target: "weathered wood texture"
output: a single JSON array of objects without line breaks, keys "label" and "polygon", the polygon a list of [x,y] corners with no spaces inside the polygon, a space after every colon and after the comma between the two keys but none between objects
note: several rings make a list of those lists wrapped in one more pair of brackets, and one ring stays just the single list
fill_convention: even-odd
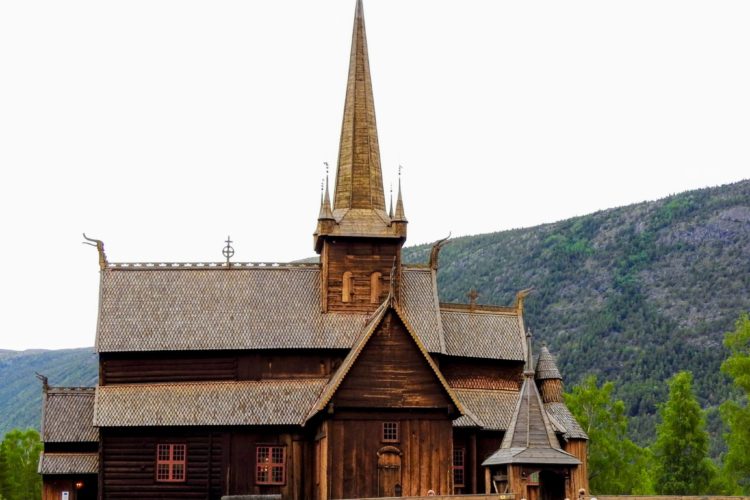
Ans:
[{"label": "weathered wood texture", "polygon": [[[100,470],[103,498],[109,499],[130,498],[219,498],[224,491],[222,487],[225,481],[222,465],[225,459],[226,436],[219,433],[211,434],[203,430],[133,428],[118,430],[102,429],[101,438],[103,452],[101,456]],[[187,462],[186,481],[179,483],[156,482],[156,447],[158,443],[178,443],[187,445]]]},{"label": "weathered wood texture", "polygon": [[456,388],[502,390],[519,391],[523,380],[523,363],[515,362],[466,358],[446,358],[441,361],[440,369],[444,376],[451,386]]},{"label": "weathered wood texture", "polygon": [[[446,418],[421,418],[414,416],[408,418],[398,417],[400,433],[398,442],[382,442],[382,420],[344,419],[334,419],[329,424],[330,499],[375,497],[394,492],[378,491],[383,484],[380,475],[397,473],[400,477],[399,483],[403,496],[424,495],[431,489],[440,494],[450,494],[452,490],[452,470],[451,421]],[[398,450],[400,460],[399,469],[394,472],[378,466],[378,452],[386,453],[385,447],[392,447]],[[391,454],[390,465],[397,458]]]},{"label": "weathered wood texture", "polygon": [[542,399],[544,403],[557,402],[563,402],[563,385],[561,380],[555,379],[549,379],[545,380],[542,380],[538,385]]},{"label": "weathered wood texture", "polygon": [[[97,496],[97,479],[96,475],[88,475],[72,476],[69,475],[65,476],[46,476],[43,478],[42,493],[42,500],[61,500],[63,492],[67,491],[69,500],[96,500]],[[82,484],[81,488],[75,487],[78,482]]]},{"label": "weathered wood texture", "polygon": [[185,352],[100,353],[100,385],[115,384],[202,381],[233,380],[248,380],[328,377],[340,364],[346,352],[328,351],[265,351],[245,352],[241,351]]},{"label": "weathered wood texture", "polygon": [[581,461],[581,465],[576,466],[571,468],[569,486],[570,491],[567,492],[569,498],[576,498],[581,487],[588,493],[589,489],[587,463],[587,440],[571,439],[564,444],[564,450],[573,455]]},{"label": "weathered wood texture", "polygon": [[[400,254],[401,242],[397,240],[357,239],[326,240],[321,257],[324,285],[322,292],[325,294],[324,311],[373,312],[385,298],[389,292],[391,272],[395,262],[400,269]],[[381,275],[380,292],[377,300],[373,302],[371,295],[372,274],[377,272]],[[351,272],[351,285],[348,303],[342,300],[343,280],[345,272]]]},{"label": "weathered wood texture", "polygon": [[453,409],[453,405],[436,375],[397,315],[389,312],[369,341],[338,389],[333,400],[336,407],[365,408],[445,408],[446,412]]}]

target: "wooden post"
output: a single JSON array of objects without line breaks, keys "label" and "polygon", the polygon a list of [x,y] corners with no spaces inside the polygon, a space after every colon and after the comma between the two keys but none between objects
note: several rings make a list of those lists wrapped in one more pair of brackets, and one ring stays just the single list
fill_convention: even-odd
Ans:
[{"label": "wooden post", "polygon": [[478,493],[477,462],[476,432],[472,432],[470,439],[470,449],[469,453],[471,458],[471,492],[474,494]]},{"label": "wooden post", "polygon": [[485,493],[490,495],[491,491],[491,472],[489,467],[485,467]]}]

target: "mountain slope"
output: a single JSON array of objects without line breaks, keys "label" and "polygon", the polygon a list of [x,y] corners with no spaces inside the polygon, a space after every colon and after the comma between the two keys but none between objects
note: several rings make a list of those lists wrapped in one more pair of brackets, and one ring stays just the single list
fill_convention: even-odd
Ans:
[{"label": "mountain slope", "polygon": [[9,429],[32,427],[39,429],[41,422],[41,383],[35,377],[35,371],[48,377],[51,386],[92,386],[96,384],[98,373],[97,357],[92,348],[82,349],[9,351],[0,349],[0,434],[1,438]]},{"label": "mountain slope", "polygon": [[[569,387],[587,374],[594,373],[602,380],[613,380],[633,417],[634,437],[642,443],[653,435],[656,404],[666,398],[665,380],[680,369],[693,370],[697,391],[704,407],[712,407],[726,399],[730,385],[718,369],[725,354],[721,341],[741,312],[750,310],[750,180],[734,184],[682,193],[657,201],[640,203],[540,226],[455,239],[441,251],[438,281],[443,301],[466,302],[466,292],[475,287],[480,294],[479,302],[511,304],[517,291],[534,286],[535,292],[526,302],[527,325],[555,352]],[[429,245],[405,249],[406,262],[426,262],[429,254]],[[715,413],[709,423],[718,423]]]}]

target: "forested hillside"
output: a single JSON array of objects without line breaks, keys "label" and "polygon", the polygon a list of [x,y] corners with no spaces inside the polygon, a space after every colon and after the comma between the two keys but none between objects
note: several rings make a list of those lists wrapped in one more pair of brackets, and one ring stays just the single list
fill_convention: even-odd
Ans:
[{"label": "forested hillside", "polygon": [[[587,373],[615,382],[617,395],[628,404],[634,440],[642,443],[653,438],[656,404],[665,401],[667,393],[665,380],[681,369],[693,370],[696,390],[704,407],[713,408],[727,398],[730,384],[718,369],[726,354],[721,341],[741,312],[750,310],[750,180],[734,184],[682,193],[657,201],[616,208],[543,226],[458,238],[441,250],[438,280],[442,301],[467,302],[466,295],[473,287],[481,294],[477,302],[511,304],[517,291],[532,286],[536,290],[526,301],[526,321],[538,340],[545,340],[556,355],[568,387],[579,382]],[[406,249],[406,262],[426,262],[429,254],[429,245]],[[709,426],[718,435],[718,413],[709,411]],[[497,213],[497,219],[513,219],[513,214]]]},{"label": "forested hillside", "polygon": [[92,347],[82,349],[12,351],[0,350],[0,438],[10,429],[33,427],[39,429],[41,416],[41,382],[35,378],[35,371],[47,376],[51,386],[92,386],[96,384],[98,373],[97,359]]}]

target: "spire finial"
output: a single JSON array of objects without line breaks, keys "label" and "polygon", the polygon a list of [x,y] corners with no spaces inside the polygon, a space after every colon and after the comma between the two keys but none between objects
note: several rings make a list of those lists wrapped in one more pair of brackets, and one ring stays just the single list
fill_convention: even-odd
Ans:
[{"label": "spire finial", "polygon": [[325,164],[326,173],[325,177],[321,184],[321,205],[318,220],[333,219],[333,214],[331,208],[330,198],[329,193],[329,166],[328,162],[323,162],[324,166]]},{"label": "spire finial", "polygon": [[401,183],[401,179],[403,166],[400,163],[398,166],[398,188],[397,201],[395,215],[395,220],[402,222],[407,222],[405,215],[402,196]]},{"label": "spire finial", "polygon": [[532,342],[532,333],[530,328],[527,328],[526,334],[527,346],[527,356],[526,365],[524,373],[525,376],[533,377],[535,373],[533,367]]},{"label": "spire finial", "polygon": [[390,199],[389,216],[392,220],[394,218],[393,203],[393,187],[391,182],[390,187],[389,193],[390,195]]}]

